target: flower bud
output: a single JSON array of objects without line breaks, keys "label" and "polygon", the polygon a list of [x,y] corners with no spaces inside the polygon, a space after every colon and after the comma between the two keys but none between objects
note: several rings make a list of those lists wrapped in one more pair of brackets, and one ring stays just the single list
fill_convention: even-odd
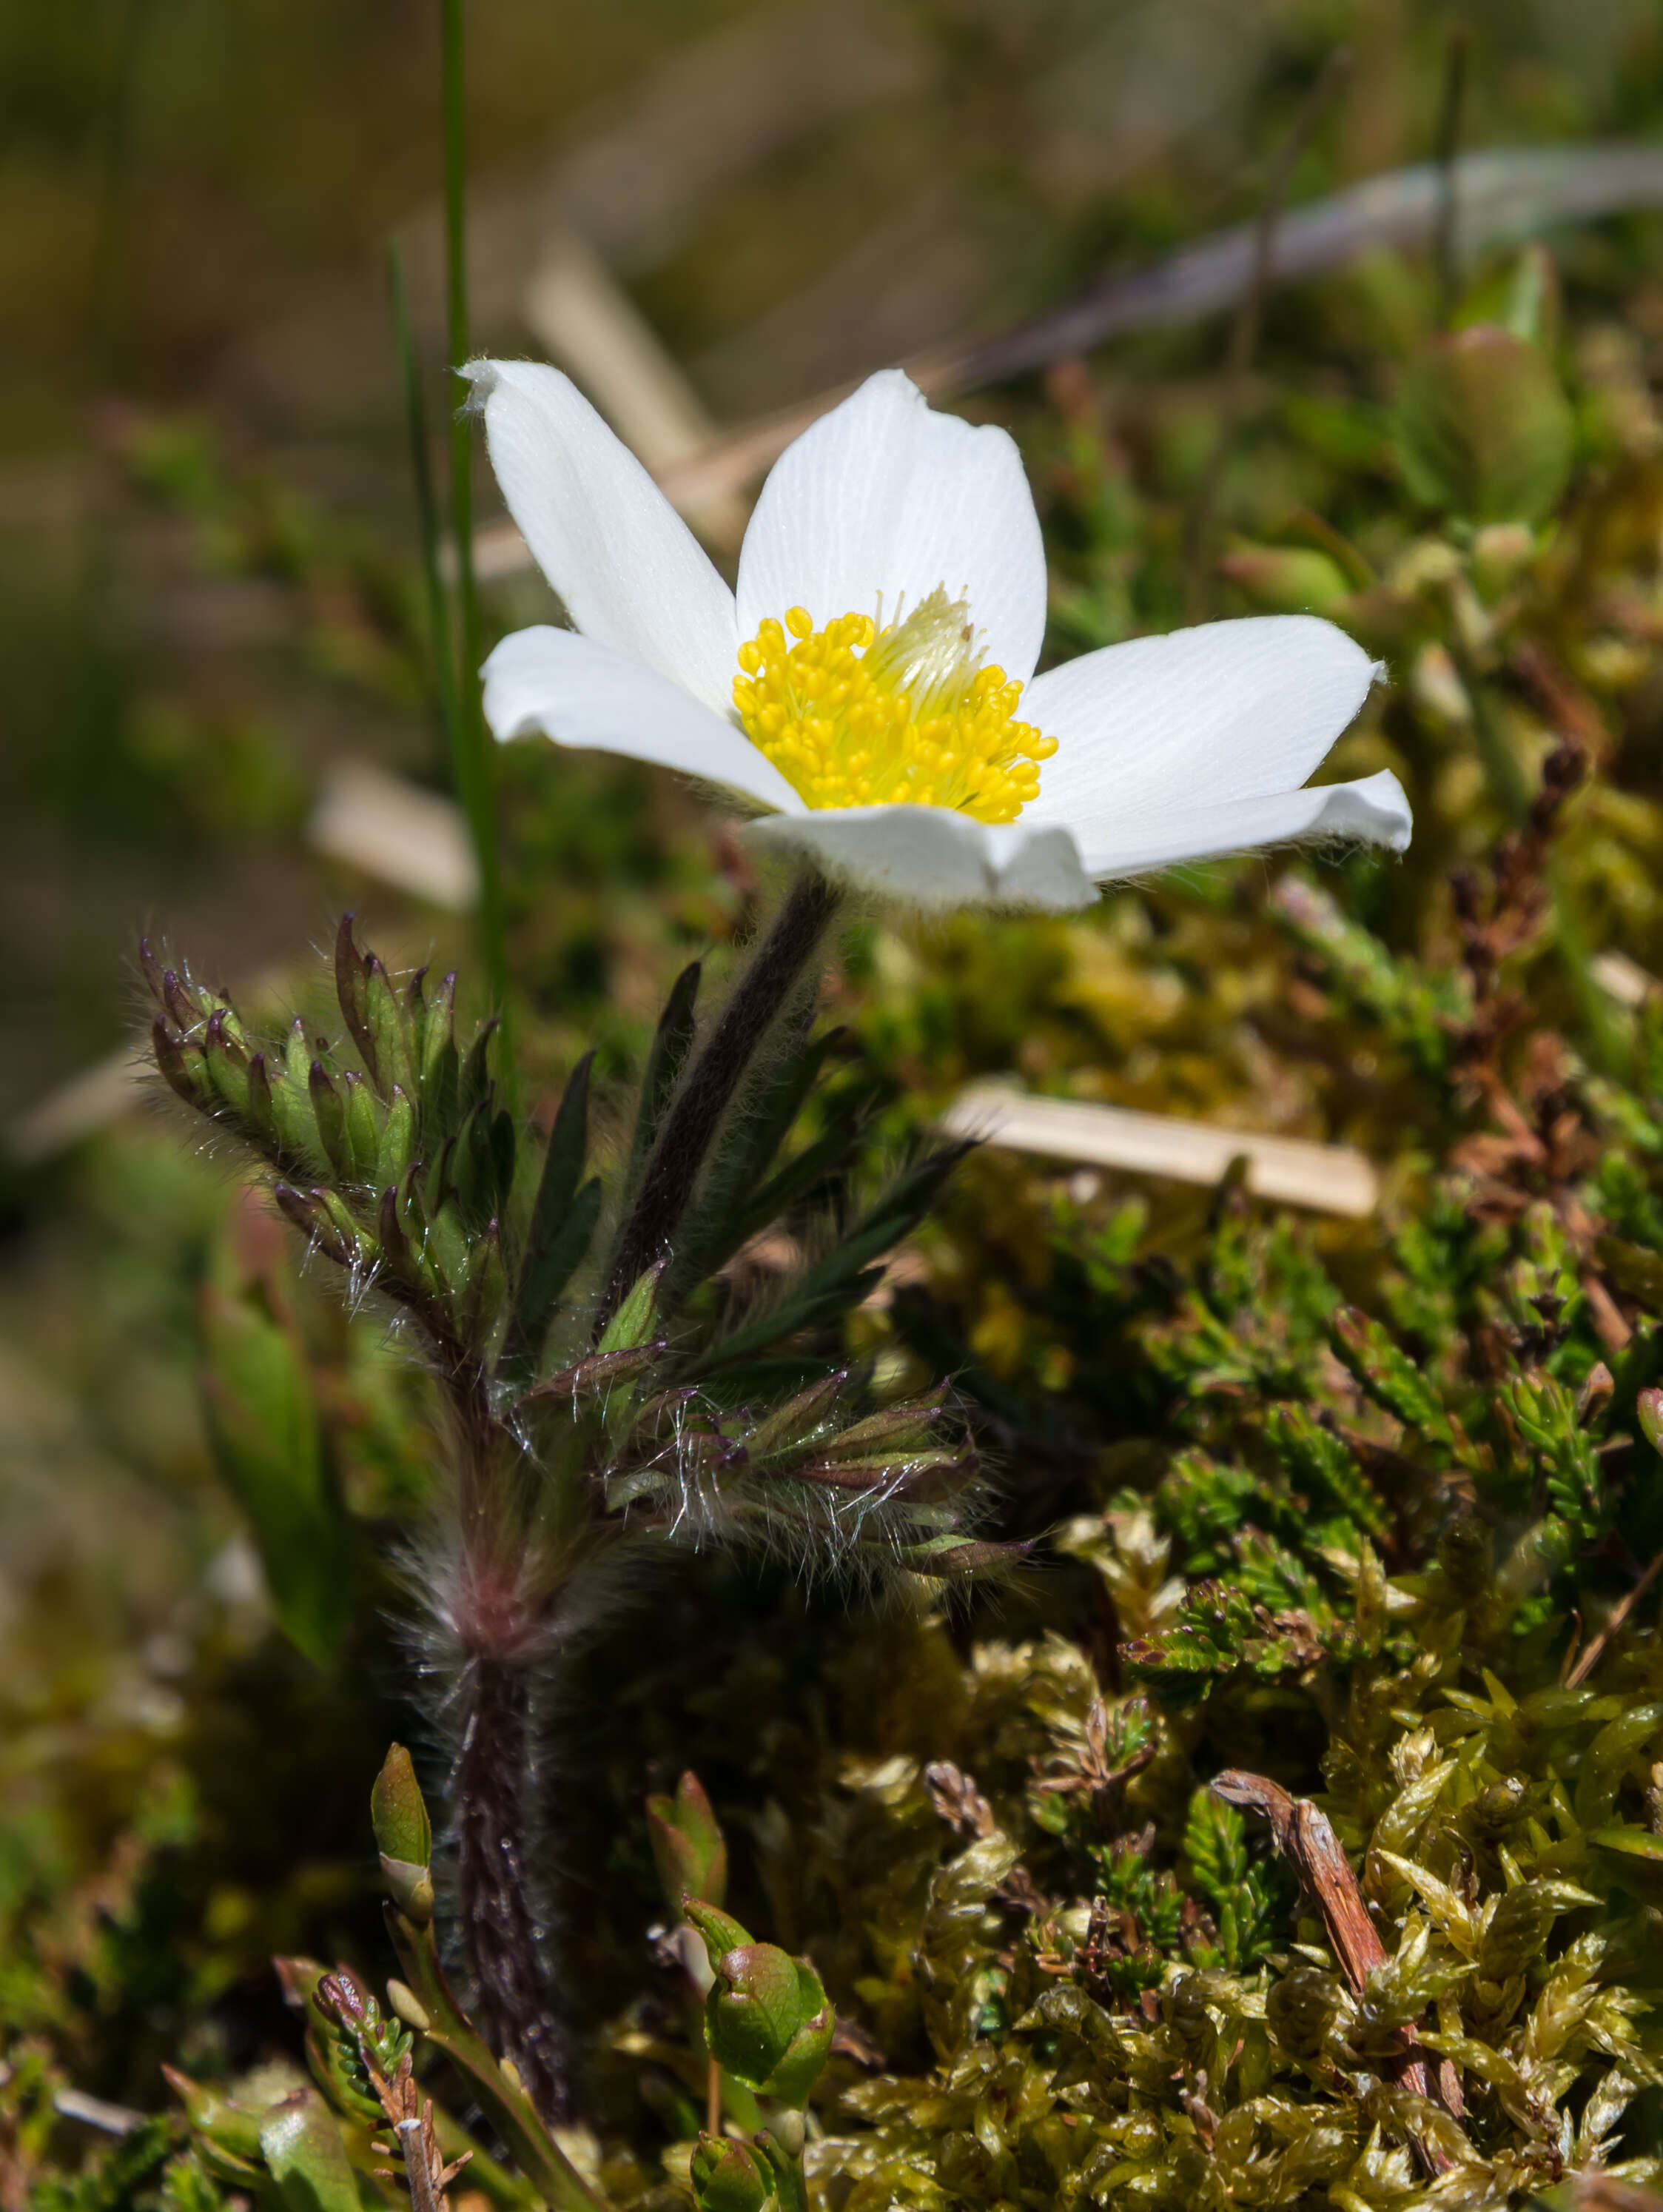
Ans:
[{"label": "flower bud", "polygon": [[654,1860],[667,1901],[676,1908],[684,1892],[719,1908],[725,1896],[727,1874],[727,1848],[703,1787],[691,1771],[683,1774],[673,1799],[665,1796],[648,1796],[646,1808]]},{"label": "flower bud", "polygon": [[1400,392],[1396,423],[1396,451],[1401,474],[1414,498],[1473,523],[1539,520],[1556,506],[1569,477],[1575,443],[1574,418],[1551,365],[1539,349],[1497,325],[1478,325],[1435,340],[1409,368]]},{"label": "flower bud", "polygon": [[371,1813],[383,1874],[395,1903],[418,1926],[428,1924],[434,1915],[434,1892],[430,1870],[432,1838],[430,1820],[408,1750],[396,1743],[390,1749],[372,1791]]},{"label": "flower bud", "polygon": [[743,2143],[701,2134],[690,2161],[689,2174],[695,2204],[701,2212],[760,2212],[772,2194],[772,2179],[753,2151]]},{"label": "flower bud", "polygon": [[829,2054],[836,2019],[818,1977],[808,1960],[793,1959],[775,1946],[754,1942],[739,1923],[686,1893],[682,1907],[705,1940],[716,1978],[707,2002],[707,2030],[710,2050],[718,2063],[751,2088],[793,2106],[804,2103]]}]

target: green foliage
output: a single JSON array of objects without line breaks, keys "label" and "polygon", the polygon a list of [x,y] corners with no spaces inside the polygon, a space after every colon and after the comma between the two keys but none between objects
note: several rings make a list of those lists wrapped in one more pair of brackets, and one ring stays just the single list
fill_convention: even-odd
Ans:
[{"label": "green foliage", "polygon": [[[376,954],[360,949],[349,916],[337,933],[333,967],[339,1013],[360,1065],[295,1018],[283,1043],[260,1043],[227,1000],[144,951],[157,1064],[176,1092],[264,1158],[276,1204],[361,1297],[372,1291],[411,1317],[470,1423],[531,1449],[568,1495],[551,1516],[534,1496],[518,1506],[517,1543],[570,1543],[572,1516],[598,1502],[597,1535],[608,1542],[678,1532],[787,1549],[811,1567],[828,1559],[864,1573],[960,1574],[997,1563],[998,1549],[967,1544],[959,1528],[976,1500],[973,1458],[942,1431],[939,1401],[889,1407],[873,1429],[862,1377],[825,1361],[839,1320],[874,1286],[886,1255],[918,1224],[963,1147],[924,1152],[858,1204],[852,1181],[869,1086],[822,1103],[828,1126],[781,1159],[803,1108],[813,1102],[830,1043],[792,1021],[719,1133],[697,1183],[689,1228],[609,1312],[595,1310],[613,1263],[604,1251],[609,1177],[586,1174],[592,1054],[573,1071],[535,1172],[497,1093],[491,1022],[458,1045],[453,975],[429,999],[422,971],[397,984]],[[294,1331],[249,1298],[208,1306],[209,1397],[232,1488],[252,1521],[285,1625],[311,1656],[329,1656],[351,1601],[346,1548]],[[648,1055],[612,1213],[627,1218],[693,1054],[701,969],[695,963],[675,983]],[[774,1297],[739,1307],[718,1271],[754,1237],[796,1227],[813,1206],[832,1222],[822,1248]],[[804,1393],[780,1399],[780,1379],[819,1375]]]},{"label": "green foliage", "polygon": [[264,1270],[247,1273],[241,1283],[210,1283],[203,1292],[202,1334],[209,1425],[222,1480],[252,1525],[281,1626],[304,1655],[322,1667],[336,1658],[353,1606],[350,1546],[307,1347],[283,1293],[281,1270],[269,1258]]}]

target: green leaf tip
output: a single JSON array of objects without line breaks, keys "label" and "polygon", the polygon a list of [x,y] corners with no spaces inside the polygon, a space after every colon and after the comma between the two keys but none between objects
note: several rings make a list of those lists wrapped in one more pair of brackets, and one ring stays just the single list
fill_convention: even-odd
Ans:
[{"label": "green leaf tip", "polygon": [[424,1925],[433,1917],[434,1893],[430,1871],[432,1844],[431,1823],[410,1753],[404,1746],[392,1744],[371,1792],[371,1813],[383,1874],[395,1902],[416,1925]]},{"label": "green leaf tip", "polygon": [[647,1797],[646,1810],[654,1860],[667,1902],[675,1907],[687,1893],[719,1910],[725,1893],[728,1864],[725,1842],[706,1793],[697,1777],[689,1771],[683,1774],[673,1797],[659,1795]]}]

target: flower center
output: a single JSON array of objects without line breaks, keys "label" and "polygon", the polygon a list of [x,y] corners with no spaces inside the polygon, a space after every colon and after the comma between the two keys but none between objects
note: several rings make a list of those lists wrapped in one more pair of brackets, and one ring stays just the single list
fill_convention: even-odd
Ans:
[{"label": "flower center", "polygon": [[792,607],[782,623],[769,617],[741,650],[732,696],[746,733],[813,810],[914,802],[956,809],[991,824],[1012,822],[1039,791],[1039,763],[1054,753],[1057,741],[1016,718],[1023,688],[997,666],[982,666],[966,603],[938,587],[906,617],[883,628],[870,617],[849,612],[816,630],[806,609]]}]

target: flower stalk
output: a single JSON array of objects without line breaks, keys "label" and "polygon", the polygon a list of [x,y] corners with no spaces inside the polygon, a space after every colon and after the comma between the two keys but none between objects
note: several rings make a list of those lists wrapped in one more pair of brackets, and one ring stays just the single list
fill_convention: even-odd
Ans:
[{"label": "flower stalk", "polygon": [[804,984],[805,972],[838,910],[841,895],[817,870],[799,872],[774,923],[737,984],[706,1045],[697,1055],[662,1125],[620,1235],[609,1279],[596,1321],[598,1339],[630,1287],[668,1251],[719,1127],[757,1054]]},{"label": "flower stalk", "polygon": [[458,1905],[467,1954],[477,1990],[476,2010],[487,2041],[498,2054],[511,2056],[534,2106],[546,2121],[559,2123],[572,2117],[570,2052],[547,1974],[543,1939],[525,1847],[536,1829],[528,1800],[537,1778],[533,1669],[511,1657],[479,1656],[469,1662],[463,1683],[464,1724],[452,1788]]}]

